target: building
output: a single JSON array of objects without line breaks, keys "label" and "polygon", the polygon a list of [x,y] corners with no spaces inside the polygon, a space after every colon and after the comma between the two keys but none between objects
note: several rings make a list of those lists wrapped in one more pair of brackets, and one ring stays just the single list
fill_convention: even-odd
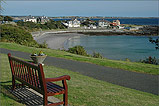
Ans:
[{"label": "building", "polygon": [[112,20],[114,21],[110,24],[113,26],[120,26],[120,21],[118,20]]},{"label": "building", "polygon": [[85,29],[97,29],[97,26],[92,24],[87,25],[89,26],[84,26]]},{"label": "building", "polygon": [[45,24],[45,23],[49,21],[49,18],[45,16],[41,16],[43,17],[38,17],[37,19],[37,23]]},{"label": "building", "polygon": [[37,23],[37,19],[34,17],[30,15],[29,16],[23,19],[23,22],[31,21],[32,22]]},{"label": "building", "polygon": [[30,15],[29,16],[24,18],[23,21],[25,22],[30,21],[31,22],[44,24],[44,23],[49,21],[48,17],[44,16],[38,17],[34,17]]},{"label": "building", "polygon": [[63,24],[69,28],[73,27],[77,27],[75,28],[80,27],[80,23],[81,25],[80,21],[76,20],[78,19],[73,19],[64,23]]},{"label": "building", "polygon": [[103,19],[104,20],[99,20],[98,23],[98,27],[105,28],[105,27],[109,27],[110,26],[110,22]]}]

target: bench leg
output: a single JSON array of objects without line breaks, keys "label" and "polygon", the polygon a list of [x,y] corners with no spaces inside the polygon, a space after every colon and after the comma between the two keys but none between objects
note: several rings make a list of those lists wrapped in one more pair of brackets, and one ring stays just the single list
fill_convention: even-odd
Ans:
[{"label": "bench leg", "polygon": [[12,80],[12,90],[16,89],[15,88],[15,79],[13,75]]},{"label": "bench leg", "polygon": [[68,89],[67,85],[66,80],[62,80],[63,85],[65,90],[65,94],[63,94],[63,96],[64,106],[67,106],[68,104]]},{"label": "bench leg", "polygon": [[67,90],[64,95],[63,93],[63,96],[64,106],[67,106],[68,104],[68,97]]},{"label": "bench leg", "polygon": [[46,95],[43,95],[43,102],[44,106],[47,106],[48,102],[47,97]]}]

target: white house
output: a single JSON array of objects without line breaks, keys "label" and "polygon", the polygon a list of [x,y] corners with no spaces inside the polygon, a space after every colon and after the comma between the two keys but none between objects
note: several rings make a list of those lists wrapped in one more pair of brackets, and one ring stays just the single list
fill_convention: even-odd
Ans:
[{"label": "white house", "polygon": [[116,26],[120,26],[120,21],[118,20],[113,20],[113,22]]},{"label": "white house", "polygon": [[25,19],[24,22],[30,21],[33,22],[37,23],[37,19],[32,18],[30,19]]},{"label": "white house", "polygon": [[70,28],[71,27],[80,27],[80,23],[81,25],[80,21],[79,21],[76,19],[68,21],[65,23],[63,23],[64,25]]},{"label": "white house", "polygon": [[89,26],[84,26],[85,29],[97,29],[97,26],[92,24],[87,25]]},{"label": "white house", "polygon": [[98,26],[102,28],[110,26],[110,22],[103,19],[104,20],[99,20],[98,25]]},{"label": "white house", "polygon": [[38,17],[37,19],[37,23],[45,24],[45,23],[49,21],[49,18],[45,16],[41,16],[43,17]]},{"label": "white house", "polygon": [[31,21],[31,22],[44,24],[44,23],[49,21],[49,18],[45,16],[38,17],[34,17],[30,15],[22,20],[25,22],[30,21]]},{"label": "white house", "polygon": [[29,21],[37,23],[37,19],[33,17],[30,15],[28,17],[23,19],[24,23],[25,22]]}]

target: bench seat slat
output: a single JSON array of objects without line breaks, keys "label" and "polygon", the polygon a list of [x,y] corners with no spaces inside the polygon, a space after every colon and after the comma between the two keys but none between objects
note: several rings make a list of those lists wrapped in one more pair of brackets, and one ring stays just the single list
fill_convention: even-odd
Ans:
[{"label": "bench seat slat", "polygon": [[47,92],[50,93],[59,93],[64,91],[64,88],[54,83],[50,82],[48,82],[47,85]]}]

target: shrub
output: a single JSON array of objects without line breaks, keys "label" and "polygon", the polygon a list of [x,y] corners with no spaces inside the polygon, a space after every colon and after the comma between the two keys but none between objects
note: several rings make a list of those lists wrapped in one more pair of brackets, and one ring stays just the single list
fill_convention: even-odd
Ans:
[{"label": "shrub", "polygon": [[35,23],[30,21],[25,22],[19,21],[17,23],[18,26],[22,26],[26,28],[27,29],[39,28],[38,24]]},{"label": "shrub", "polygon": [[68,52],[75,54],[86,56],[88,56],[87,52],[86,51],[83,46],[77,45],[79,46],[75,46],[73,47],[68,49]]},{"label": "shrub", "polygon": [[99,53],[93,52],[93,53],[92,57],[97,58],[101,58],[102,60],[103,56]]},{"label": "shrub", "polygon": [[48,48],[48,44],[45,42],[47,41],[43,42],[43,44],[39,44],[39,48]]},{"label": "shrub", "polygon": [[157,59],[154,57],[152,58],[151,56],[149,57],[144,60],[140,60],[140,62],[145,63],[158,65],[159,63],[159,59]]},{"label": "shrub", "polygon": [[1,41],[5,41],[12,42],[23,45],[35,47],[38,47],[39,45],[33,38],[31,34],[22,28],[17,26],[9,25],[9,24],[7,25],[0,25],[1,29],[0,34],[1,32]]},{"label": "shrub", "polygon": [[79,46],[75,46],[73,47],[68,49],[67,52],[73,53],[74,54],[81,55],[89,57],[99,58],[103,59],[104,57],[99,53],[93,52],[93,55],[87,54],[87,53],[83,46],[77,45]]}]

